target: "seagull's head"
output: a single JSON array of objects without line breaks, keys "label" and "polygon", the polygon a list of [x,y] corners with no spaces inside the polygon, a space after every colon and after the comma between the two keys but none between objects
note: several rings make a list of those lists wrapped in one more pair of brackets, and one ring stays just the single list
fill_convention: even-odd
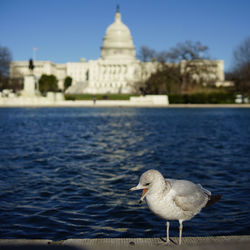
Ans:
[{"label": "seagull's head", "polygon": [[129,191],[142,190],[142,195],[140,199],[139,204],[141,204],[146,196],[147,194],[158,181],[162,179],[164,180],[164,179],[160,172],[156,170],[152,169],[145,172],[141,175],[140,180],[137,186],[134,187],[129,190]]}]

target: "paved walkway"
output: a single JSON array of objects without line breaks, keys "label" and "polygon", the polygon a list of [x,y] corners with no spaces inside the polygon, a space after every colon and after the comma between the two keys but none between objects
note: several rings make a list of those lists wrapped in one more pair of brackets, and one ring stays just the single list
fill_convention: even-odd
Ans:
[{"label": "paved walkway", "polygon": [[171,238],[171,243],[168,245],[165,244],[164,239],[158,238],[113,238],[91,239],[69,239],[61,241],[41,240],[8,239],[0,239],[0,249],[14,250],[35,249],[54,249],[77,250],[97,250],[120,249],[149,249],[164,248],[171,249],[204,250],[250,250],[250,235],[245,236],[226,236],[204,237],[183,237],[183,243],[181,246],[177,246],[178,238]]},{"label": "paved walkway", "polygon": [[136,108],[134,107],[156,108],[250,108],[250,104],[178,104],[160,105],[144,103],[135,103],[127,101],[116,101],[109,100],[105,101],[97,101],[94,105],[92,101],[64,101],[52,103],[22,103],[18,104],[13,102],[14,103],[8,102],[10,103],[1,104],[0,102],[0,108],[9,107],[64,107],[94,107],[92,108],[101,107],[129,107]]}]

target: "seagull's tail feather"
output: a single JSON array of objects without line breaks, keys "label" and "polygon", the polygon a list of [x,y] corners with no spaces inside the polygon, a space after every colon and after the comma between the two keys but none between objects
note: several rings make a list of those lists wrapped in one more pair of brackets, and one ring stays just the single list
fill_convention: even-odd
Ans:
[{"label": "seagull's tail feather", "polygon": [[208,201],[206,205],[206,207],[207,207],[217,202],[221,199],[222,195],[218,194],[219,195],[212,195],[210,196]]}]

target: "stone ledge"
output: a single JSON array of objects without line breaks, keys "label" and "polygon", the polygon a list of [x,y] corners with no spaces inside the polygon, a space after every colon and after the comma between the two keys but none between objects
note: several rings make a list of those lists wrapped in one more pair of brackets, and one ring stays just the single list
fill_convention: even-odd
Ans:
[{"label": "stone ledge", "polygon": [[244,236],[222,236],[200,237],[183,237],[183,243],[181,246],[177,246],[178,238],[176,237],[171,238],[171,243],[167,246],[163,238],[109,238],[87,239],[70,239],[59,241],[54,241],[43,239],[36,239],[38,240],[30,239],[0,239],[0,249],[14,250],[35,249],[54,249],[77,250],[85,250],[92,249],[96,250],[121,249],[145,249],[166,248],[171,249],[178,248],[176,249],[199,250],[246,250],[250,249],[250,235]]}]

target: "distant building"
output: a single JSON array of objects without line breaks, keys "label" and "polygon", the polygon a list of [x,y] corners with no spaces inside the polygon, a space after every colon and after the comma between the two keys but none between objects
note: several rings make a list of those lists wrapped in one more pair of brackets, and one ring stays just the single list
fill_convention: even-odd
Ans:
[{"label": "distant building", "polygon": [[[35,61],[35,65],[34,74],[38,80],[42,74],[52,74],[56,76],[59,81],[58,84],[60,89],[63,89],[64,79],[68,76],[72,77],[73,80],[72,85],[67,91],[69,93],[89,93],[93,94],[104,93],[131,93],[134,89],[134,83],[150,76],[150,74],[156,70],[157,64],[151,62],[143,63],[136,59],[135,54],[135,49],[129,28],[122,22],[119,9],[116,10],[114,22],[107,28],[106,33],[103,40],[103,44],[101,48],[101,59],[87,61],[81,58],[80,62],[68,62],[64,64],[57,64],[50,61]],[[23,77],[29,74],[28,62],[21,61],[11,62],[10,69],[10,73],[11,77],[21,76]],[[224,79],[224,61],[220,60],[214,60],[212,64],[214,69],[214,75],[210,77],[216,78],[219,85],[223,85]],[[185,61],[180,63],[185,65]]]}]

